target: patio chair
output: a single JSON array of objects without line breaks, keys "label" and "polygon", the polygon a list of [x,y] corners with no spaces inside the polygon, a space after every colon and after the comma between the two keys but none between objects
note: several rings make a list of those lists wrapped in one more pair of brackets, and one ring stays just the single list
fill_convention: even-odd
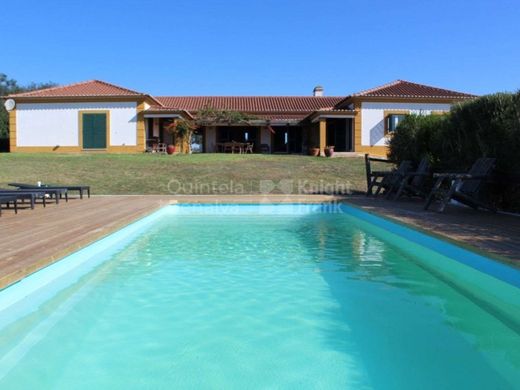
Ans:
[{"label": "patio chair", "polygon": [[52,189],[63,190],[63,189],[67,191],[65,195],[68,200],[68,192],[71,191],[78,191],[81,200],[85,191],[87,194],[88,198],[90,198],[90,186],[84,185],[61,185],[47,184],[43,184],[39,186],[31,184],[25,183],[8,183],[9,186],[15,187],[19,189]]},{"label": "patio chair", "polygon": [[[409,196],[419,196],[424,198],[429,194],[425,188],[425,183],[426,179],[431,176],[430,169],[430,165],[428,160],[425,156],[420,162],[415,172],[410,172],[406,173],[401,181],[393,198],[395,200],[399,199],[401,195],[405,194]],[[389,191],[388,195],[392,194]]]},{"label": "patio chair", "polygon": [[156,152],[160,154],[167,154],[167,147],[166,143],[158,143],[156,148]]},{"label": "patio chair", "polygon": [[225,153],[229,152],[234,153],[234,142],[224,142],[223,145],[223,152]]},{"label": "patio chair", "polygon": [[375,161],[390,162],[387,160],[370,157],[366,153],[365,158],[367,181],[367,191],[366,195],[369,196],[373,194],[374,188],[376,197],[383,189],[387,192],[391,192],[399,184],[406,174],[412,169],[412,162],[407,160],[401,162],[397,169],[386,171],[372,171],[370,161]]},{"label": "patio chair", "polygon": [[[432,176],[437,179],[425,203],[424,209],[427,210],[435,199],[441,202],[438,212],[443,212],[447,204],[452,200],[462,203],[476,209],[480,207],[496,212],[496,208],[483,202],[478,198],[484,181],[489,178],[495,166],[496,158],[479,158],[467,173],[436,173]],[[441,187],[446,182],[451,182],[449,187]]]},{"label": "patio chair", "polygon": [[234,141],[232,141],[232,153],[235,153],[242,154],[243,148],[243,143]]},{"label": "patio chair", "polygon": [[146,142],[146,147],[145,151],[148,153],[150,153],[154,152],[154,146],[155,140],[153,139],[147,139]]},{"label": "patio chair", "polygon": [[18,212],[18,207],[17,203],[19,199],[18,198],[17,196],[13,195],[0,195],[0,217],[2,214],[2,204],[5,204],[9,209],[11,202],[14,206],[14,210],[16,215]]},{"label": "patio chair", "polygon": [[244,152],[245,154],[250,153],[252,154],[253,152],[254,144],[252,143],[245,143],[244,150]]}]

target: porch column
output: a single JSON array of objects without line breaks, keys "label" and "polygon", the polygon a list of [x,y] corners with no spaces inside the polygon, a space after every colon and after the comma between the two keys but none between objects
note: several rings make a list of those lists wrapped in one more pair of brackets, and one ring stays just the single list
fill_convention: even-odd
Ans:
[{"label": "porch column", "polygon": [[324,149],[325,151],[326,143],[326,130],[327,126],[326,118],[320,118],[319,121],[319,142],[320,156],[324,156],[325,154]]}]

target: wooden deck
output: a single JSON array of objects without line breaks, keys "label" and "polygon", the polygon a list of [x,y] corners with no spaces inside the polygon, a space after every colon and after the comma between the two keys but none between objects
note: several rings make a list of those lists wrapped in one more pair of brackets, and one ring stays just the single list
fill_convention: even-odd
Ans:
[{"label": "wooden deck", "polygon": [[520,267],[520,216],[478,211],[465,207],[452,206],[448,205],[444,213],[423,210],[424,203],[422,201],[408,200],[392,201],[380,198],[368,198],[363,196],[349,198],[348,202],[358,206],[370,212],[374,212],[390,218],[413,226],[446,239],[455,241],[459,244],[473,250],[482,251],[510,264]]},{"label": "wooden deck", "polygon": [[[343,199],[324,195],[280,196],[272,195],[268,197],[252,196],[98,196],[83,200],[71,199],[68,203],[62,202],[58,205],[51,204],[44,208],[39,204],[35,210],[21,209],[16,216],[12,210],[4,210],[0,219],[0,289],[13,283],[33,272],[151,212],[164,205],[177,202],[220,203],[234,202],[241,203],[266,202],[323,202]],[[413,202],[393,202],[363,197],[350,197],[347,201],[363,208],[418,227],[428,231],[493,254],[520,266],[520,217],[488,213],[459,208],[450,208],[443,214],[422,211],[421,204]]]},{"label": "wooden deck", "polygon": [[4,209],[0,218],[0,289],[15,282],[78,249],[122,227],[164,205],[174,202],[233,202],[246,203],[262,201],[285,202],[306,202],[311,201],[320,202],[335,199],[329,196],[271,196],[267,197],[251,196],[175,196],[146,196],[96,196],[89,199],[72,199],[67,202],[61,201],[58,206],[51,202],[45,208],[39,203],[33,211],[27,207],[20,209],[16,216],[13,210]]},{"label": "wooden deck", "polygon": [[98,239],[165,204],[168,200],[162,197],[135,196],[133,197],[95,197],[88,199],[72,199],[67,202],[61,201],[58,206],[51,202],[45,209],[40,203],[34,210],[22,208],[16,216],[13,211],[4,209],[0,218],[0,289],[49,264],[97,239]]}]

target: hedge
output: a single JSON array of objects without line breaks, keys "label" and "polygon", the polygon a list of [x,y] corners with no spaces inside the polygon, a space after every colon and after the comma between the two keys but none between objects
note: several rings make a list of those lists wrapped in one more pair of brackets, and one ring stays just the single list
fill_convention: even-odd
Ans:
[{"label": "hedge", "polygon": [[454,105],[447,115],[431,115],[427,116],[409,115],[400,123],[394,135],[389,142],[389,157],[399,162],[408,159],[417,162],[425,155],[429,158],[435,172],[465,172],[478,157],[497,157],[494,185],[490,187],[492,200],[498,206],[504,209],[520,211],[520,91],[515,94],[509,93],[500,93],[484,96],[468,102]]}]

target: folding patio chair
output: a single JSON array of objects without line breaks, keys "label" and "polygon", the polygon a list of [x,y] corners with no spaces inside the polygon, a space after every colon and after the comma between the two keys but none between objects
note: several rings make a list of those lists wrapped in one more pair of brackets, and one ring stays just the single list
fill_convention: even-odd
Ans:
[{"label": "folding patio chair", "polygon": [[[424,209],[427,210],[435,199],[441,202],[438,212],[443,212],[446,206],[452,199],[476,209],[480,207],[496,212],[496,208],[481,201],[479,197],[483,182],[489,178],[495,166],[496,158],[479,158],[467,173],[436,173],[432,176],[437,179],[425,203]],[[441,186],[446,182],[451,183],[446,187]]]}]

